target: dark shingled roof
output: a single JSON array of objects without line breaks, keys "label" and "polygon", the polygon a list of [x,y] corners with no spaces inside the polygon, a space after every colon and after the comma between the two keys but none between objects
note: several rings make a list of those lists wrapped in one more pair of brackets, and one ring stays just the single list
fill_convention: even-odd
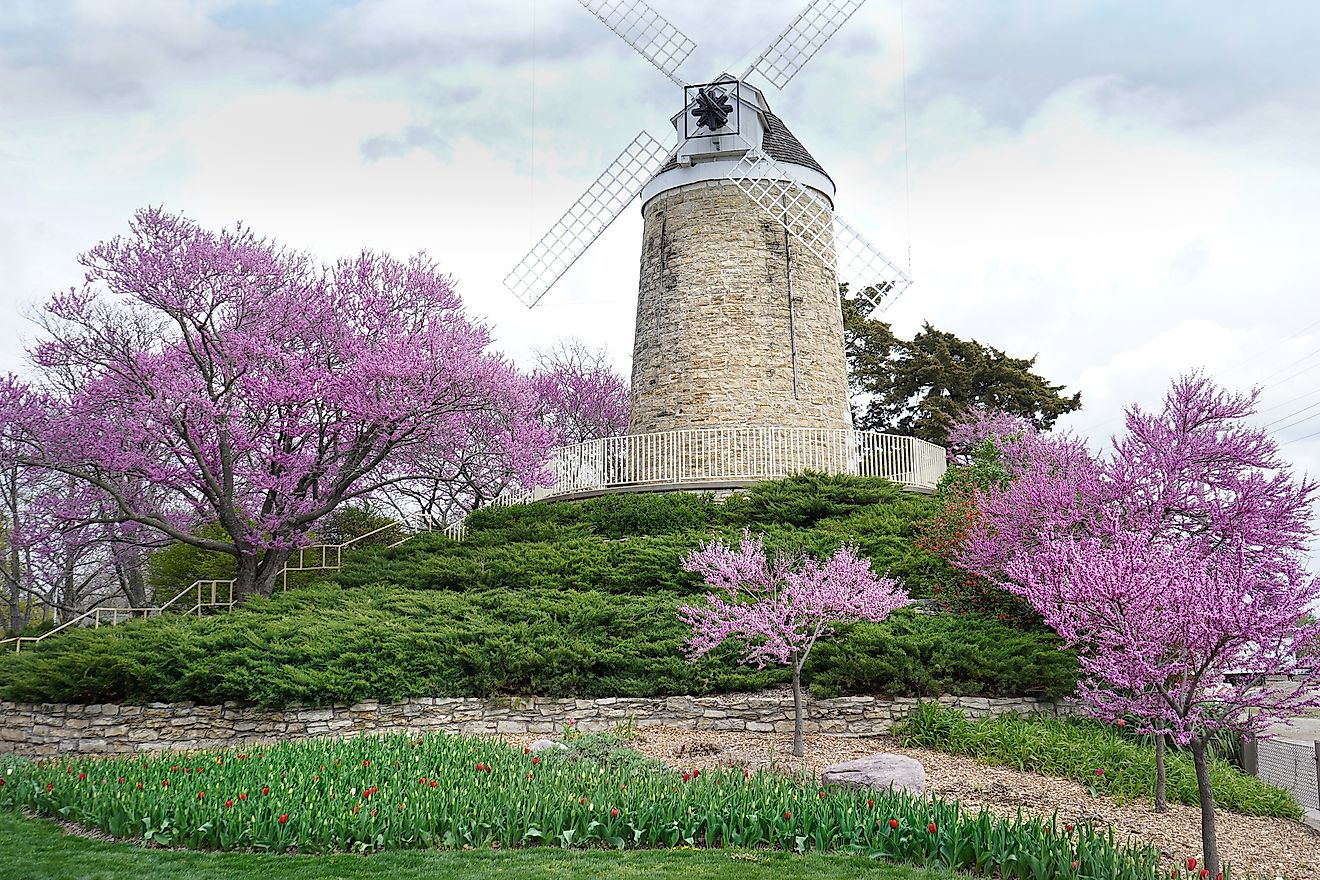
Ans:
[{"label": "dark shingled roof", "polygon": [[[828,174],[787,127],[779,117],[772,113],[765,112],[766,128],[763,140],[763,149],[772,159],[802,166],[816,171],[824,175],[832,181]],[[678,167],[677,159],[672,157],[659,173],[663,173]]]}]

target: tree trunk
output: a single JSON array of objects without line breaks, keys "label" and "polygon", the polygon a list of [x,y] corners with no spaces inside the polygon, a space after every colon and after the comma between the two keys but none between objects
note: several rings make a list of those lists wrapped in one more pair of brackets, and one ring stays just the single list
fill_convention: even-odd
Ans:
[{"label": "tree trunk", "polygon": [[8,598],[8,615],[7,630],[17,632],[23,629],[27,622],[23,610],[20,587],[22,571],[21,558],[17,550],[11,549],[9,553],[7,578],[10,586]]},{"label": "tree trunk", "polygon": [[801,669],[796,653],[791,657],[792,667],[792,691],[793,695],[795,720],[793,753],[795,757],[804,757],[803,728],[803,713],[801,683]]},{"label": "tree trunk", "polygon": [[1203,850],[1203,867],[1210,877],[1216,877],[1221,870],[1217,847],[1217,838],[1215,822],[1215,801],[1209,773],[1205,739],[1198,734],[1191,739],[1191,747],[1196,774],[1201,807],[1201,831]]},{"label": "tree trunk", "polygon": [[234,602],[240,604],[253,595],[268,597],[283,584],[281,573],[290,555],[289,550],[267,550],[259,557],[252,555],[239,556],[237,574],[234,587]]},{"label": "tree trunk", "polygon": [[1155,795],[1155,811],[1160,812],[1167,812],[1165,759],[1165,735],[1158,732],[1155,736],[1155,756],[1156,772]]}]

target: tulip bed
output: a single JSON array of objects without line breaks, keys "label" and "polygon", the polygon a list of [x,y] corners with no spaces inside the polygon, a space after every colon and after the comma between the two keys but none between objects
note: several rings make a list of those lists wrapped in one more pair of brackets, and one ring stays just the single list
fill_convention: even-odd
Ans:
[{"label": "tulip bed", "polygon": [[20,762],[1,766],[0,805],[69,820],[117,837],[161,846],[281,852],[363,852],[407,848],[508,848],[515,847],[612,848],[723,847],[856,852],[899,862],[1037,880],[1054,877],[1150,878],[1156,872],[1157,854],[1151,849],[1118,846],[1109,832],[1039,820],[1008,821],[985,813],[967,814],[956,804],[840,788],[821,788],[813,781],[733,769],[680,773],[639,765],[619,768],[562,756],[529,754],[496,741],[433,735],[290,743],[261,748],[146,757]]}]

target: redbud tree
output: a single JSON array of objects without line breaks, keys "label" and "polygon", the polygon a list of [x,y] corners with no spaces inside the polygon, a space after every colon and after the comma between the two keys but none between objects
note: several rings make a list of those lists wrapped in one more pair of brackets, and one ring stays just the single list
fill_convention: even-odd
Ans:
[{"label": "redbud tree", "polygon": [[868,560],[859,557],[854,546],[844,544],[832,557],[822,562],[811,556],[766,555],[763,535],[753,538],[747,530],[736,549],[715,538],[684,558],[684,569],[699,574],[710,589],[703,604],[679,607],[679,618],[693,630],[687,645],[689,659],[696,660],[730,639],[742,647],[741,662],[760,668],[772,663],[791,667],[795,717],[793,755],[804,755],[801,673],[816,642],[831,635],[836,624],[864,621],[880,622],[911,601],[894,580],[874,574]]},{"label": "redbud tree", "polygon": [[[341,504],[416,478],[423,451],[432,457],[463,456],[481,423],[534,396],[509,392],[530,381],[489,350],[489,331],[468,317],[448,278],[421,254],[403,262],[371,251],[327,266],[256,235],[242,225],[216,232],[157,208],[138,212],[127,235],[102,243],[81,257],[86,284],[53,296],[41,317],[42,333],[31,353],[38,372],[29,386],[11,383],[0,401],[0,428],[18,463],[67,475],[95,488],[109,503],[108,520],[140,524],[177,541],[230,555],[237,561],[237,595],[269,594],[289,551],[307,541],[314,525]],[[528,437],[509,434],[504,451],[527,483],[539,480],[539,455],[527,454]],[[202,523],[218,523],[223,538],[198,534]]]},{"label": "redbud tree", "polygon": [[[1293,478],[1270,436],[1243,421],[1254,411],[1255,396],[1228,393],[1196,375],[1177,380],[1158,413],[1129,408],[1126,433],[1107,455],[1093,456],[1075,439],[1035,435],[1004,438],[1002,456],[1008,479],[982,491],[957,562],[1025,599],[1078,655],[1085,677],[1078,688],[1085,703],[1099,718],[1135,718],[1137,731],[1169,736],[1190,748],[1199,783],[1205,867],[1213,874],[1219,871],[1214,800],[1207,763],[1207,741],[1218,730],[1247,736],[1320,703],[1320,625],[1310,616],[1320,600],[1320,583],[1304,567],[1317,485]],[[1296,679],[1283,685],[1269,679],[1282,674]]]}]

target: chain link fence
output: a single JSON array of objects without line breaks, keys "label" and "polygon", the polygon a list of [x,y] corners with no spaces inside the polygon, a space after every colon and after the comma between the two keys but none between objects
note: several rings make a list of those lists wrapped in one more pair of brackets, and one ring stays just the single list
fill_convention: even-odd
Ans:
[{"label": "chain link fence", "polygon": [[1290,791],[1303,809],[1320,810],[1320,743],[1276,737],[1247,743],[1244,757],[1247,770],[1266,782]]}]

